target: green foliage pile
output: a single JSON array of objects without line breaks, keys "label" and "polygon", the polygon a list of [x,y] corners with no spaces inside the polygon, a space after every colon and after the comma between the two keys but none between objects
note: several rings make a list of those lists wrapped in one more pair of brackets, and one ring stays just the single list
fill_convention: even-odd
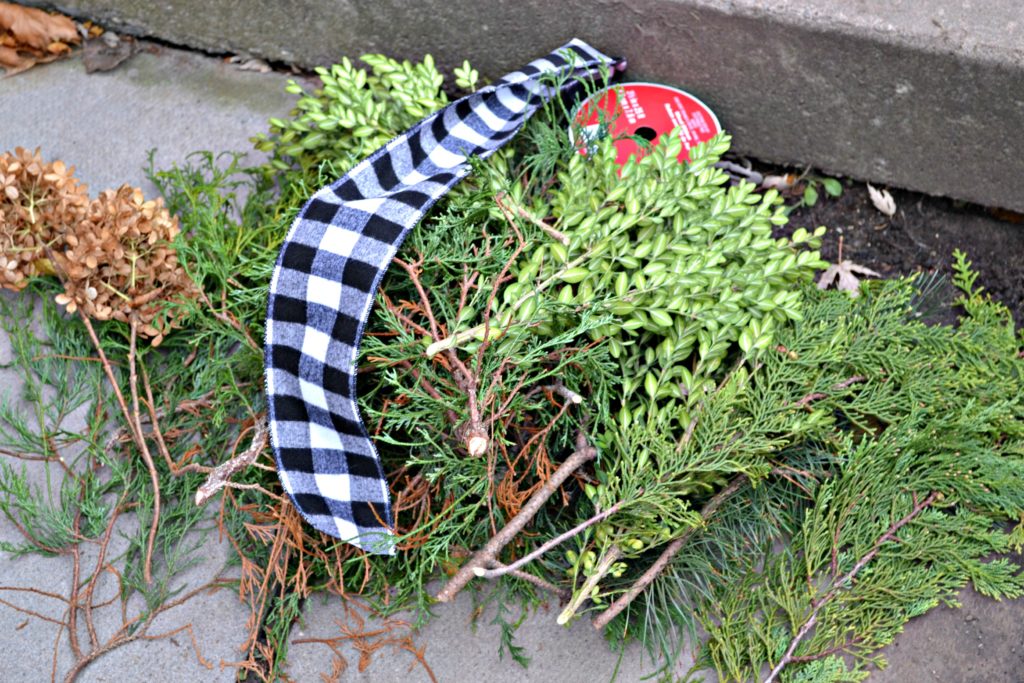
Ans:
[{"label": "green foliage pile", "polygon": [[[954,597],[967,582],[991,597],[1018,596],[1024,585],[1016,566],[989,556],[1021,543],[1024,508],[1024,366],[1020,339],[1006,310],[977,290],[963,255],[957,265],[964,317],[958,328],[925,325],[917,316],[931,289],[916,279],[864,284],[859,298],[812,287],[820,231],[776,235],[787,219],[776,193],[735,184],[713,165],[729,149],[726,135],[693,149],[689,165],[677,164],[678,143],[669,138],[619,172],[609,140],[580,156],[567,138],[567,105],[552,102],[508,148],[486,160],[412,232],[380,290],[361,353],[360,402],[391,482],[400,545],[396,557],[369,556],[303,526],[268,468],[248,467],[220,497],[219,523],[237,551],[238,590],[255,616],[242,667],[269,681],[280,675],[290,630],[307,595],[359,595],[382,614],[413,606],[427,618],[427,580],[453,573],[521,511],[581,441],[596,447],[598,457],[574,472],[495,558],[505,565],[612,507],[616,511],[477,595],[498,604],[506,650],[525,665],[504,607],[549,601],[551,588],[568,602],[561,619],[614,613],[605,631],[614,647],[638,639],[669,668],[687,643],[725,680],[754,680],[774,668],[777,681],[857,681],[908,619]],[[60,286],[47,278],[33,278],[29,288],[42,294],[47,341],[32,337],[14,361],[51,388],[34,392],[38,428],[7,403],[0,414],[0,447],[53,461],[70,439],[60,426],[67,412],[89,405],[88,461],[71,462],[65,485],[36,496],[15,467],[0,470],[0,509],[26,529],[30,544],[4,550],[54,552],[100,533],[115,513],[137,514],[141,524],[125,556],[126,595],[141,591],[152,611],[173,592],[175,572],[197,560],[205,523],[191,501],[203,478],[188,465],[213,466],[246,449],[264,412],[262,338],[268,282],[281,242],[304,199],[423,116],[449,102],[432,60],[414,65],[371,55],[365,71],[348,62],[318,71],[324,88],[302,95],[295,111],[254,142],[272,158],[256,169],[208,153],[152,176],[181,225],[177,258],[206,296],[183,304],[186,327],[168,334],[160,349],[137,349],[171,462],[155,463],[164,500],[157,547],[176,560],[149,585],[141,579],[154,496],[133,444],[106,442],[102,427],[115,411],[96,364],[64,360],[91,356],[90,340],[78,324],[60,317],[50,300]],[[99,342],[115,360],[130,351],[124,324],[98,324]],[[488,447],[475,457],[467,446],[467,432],[483,427]],[[456,85],[471,90],[478,76],[464,63]],[[116,379],[130,393],[133,378],[119,365]],[[260,443],[258,465],[272,463],[266,445]]]}]

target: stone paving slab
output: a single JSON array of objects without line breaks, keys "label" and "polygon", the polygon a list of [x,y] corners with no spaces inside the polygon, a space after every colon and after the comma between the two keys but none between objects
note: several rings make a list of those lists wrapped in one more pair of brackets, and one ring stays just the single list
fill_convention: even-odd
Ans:
[{"label": "stone paving slab", "polygon": [[[286,113],[292,99],[283,93],[284,76],[240,72],[220,60],[171,49],[161,49],[155,54],[143,53],[112,73],[86,75],[79,61],[57,62],[0,82],[0,149],[41,146],[46,158],[59,157],[74,165],[93,191],[131,181],[151,193],[143,175],[147,150],[155,147],[157,167],[169,165],[196,149],[247,150],[249,137],[264,129],[266,117]],[[440,681],[558,681],[588,683],[609,680],[619,665],[619,682],[639,681],[652,667],[638,647],[628,648],[621,663],[584,620],[567,629],[556,626],[552,612],[540,611],[523,622],[515,640],[534,661],[525,672],[508,658],[498,660],[500,635],[486,611],[475,630],[471,627],[472,597],[465,593],[454,604],[435,607],[436,618],[414,637]],[[1022,601],[998,603],[980,598],[968,590],[963,611],[939,609],[911,622],[889,651],[892,668],[871,678],[883,683],[937,680],[954,682],[1019,683],[1024,659]],[[186,633],[169,640],[133,643],[104,656],[84,672],[83,681],[170,683],[184,681],[233,681],[235,672],[217,665],[235,659],[247,614],[230,591],[219,591],[192,604],[185,615],[170,615],[166,627],[191,621],[211,670],[198,666]],[[56,626],[0,605],[0,680],[14,683],[48,681]],[[0,557],[0,585],[37,585],[40,580],[57,592],[69,586],[71,570],[64,558],[12,558]],[[408,669],[412,659],[405,653],[376,656],[362,674],[357,669],[358,655],[348,649],[350,668],[342,679],[372,683],[425,680],[422,669]],[[295,628],[292,639],[331,637],[339,633],[333,621],[341,615],[340,606],[313,598],[306,606],[304,618]],[[298,683],[320,680],[319,673],[330,671],[331,659],[327,647],[299,643],[291,648],[288,671]],[[210,539],[204,564],[183,579],[195,587],[216,574],[227,559],[227,547]],[[21,388],[12,369],[0,368],[0,395],[19,397]],[[61,608],[44,600],[23,601],[19,605],[59,619]],[[11,361],[9,339],[0,334],[0,365]],[[6,520],[0,520],[0,540],[16,539],[16,532]],[[114,615],[100,618],[100,631],[116,626]],[[63,644],[57,670],[64,671],[70,662]],[[36,469],[32,481],[45,484],[45,472]]]}]

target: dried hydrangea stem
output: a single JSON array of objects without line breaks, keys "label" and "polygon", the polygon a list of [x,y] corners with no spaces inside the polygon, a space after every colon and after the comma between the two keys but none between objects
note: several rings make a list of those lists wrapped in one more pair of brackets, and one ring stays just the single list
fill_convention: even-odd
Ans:
[{"label": "dried hydrangea stem", "polygon": [[137,436],[137,440],[141,454],[150,476],[154,496],[153,511],[153,516],[148,537],[144,568],[144,579],[147,584],[152,582],[151,566],[156,533],[160,521],[161,498],[158,475],[152,456],[146,443],[142,428],[139,407],[139,402],[137,368],[137,345],[138,321],[133,317],[130,324],[129,370],[129,384],[132,402],[132,419]]}]

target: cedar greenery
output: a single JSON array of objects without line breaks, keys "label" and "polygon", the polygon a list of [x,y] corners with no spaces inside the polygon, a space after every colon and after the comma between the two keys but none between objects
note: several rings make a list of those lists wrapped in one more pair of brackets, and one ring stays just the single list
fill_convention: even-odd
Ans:
[{"label": "cedar greenery", "polygon": [[[110,539],[118,516],[135,514],[140,522],[120,560],[122,601],[142,594],[141,628],[182,601],[173,597],[175,574],[197,560],[212,519],[192,502],[219,493],[216,521],[236,550],[232,583],[253,614],[241,669],[269,681],[281,675],[292,625],[313,592],[362,598],[378,616],[413,606],[424,620],[433,601],[423,588],[431,578],[449,576],[441,600],[490,577],[504,651],[525,666],[528,655],[514,643],[515,615],[507,606],[561,600],[563,622],[590,611],[614,647],[638,639],[669,669],[687,643],[724,680],[861,681],[905,621],[954,596],[968,582],[991,597],[1017,596],[1024,587],[1018,568],[987,556],[1022,544],[1024,504],[1024,357],[1008,311],[979,292],[965,255],[954,257],[964,316],[959,327],[928,326],[918,319],[934,288],[922,278],[863,284],[860,297],[812,287],[820,231],[772,236],[786,218],[775,195],[733,185],[713,165],[728,148],[727,135],[692,150],[689,165],[677,165],[675,143],[667,139],[618,175],[608,140],[580,156],[567,138],[568,104],[552,102],[511,145],[485,162],[429,214],[404,244],[379,294],[361,351],[360,403],[389,475],[399,538],[397,557],[370,556],[309,529],[281,494],[266,441],[261,339],[268,282],[281,241],[305,198],[448,98],[431,59],[415,65],[370,55],[368,72],[348,62],[318,71],[324,87],[302,97],[291,118],[278,120],[255,143],[272,155],[266,166],[248,169],[235,158],[199,153],[184,166],[151,173],[180,226],[175,263],[202,291],[165,305],[182,328],[169,331],[159,349],[136,346],[134,329],[114,319],[87,329],[53,305],[59,282],[27,271],[28,290],[42,295],[43,336],[21,325],[34,300],[2,301],[30,411],[7,398],[0,408],[0,447],[8,457],[39,461],[55,474],[44,492],[32,487],[26,470],[5,462],[0,470],[0,508],[25,537],[3,551],[77,555],[83,539]],[[131,636],[127,630],[107,641],[76,644],[74,673]],[[381,646],[416,652],[387,620],[387,633],[364,636]],[[479,76],[467,63],[457,70],[458,88],[474,89]],[[66,416],[88,405],[85,431],[66,430]],[[121,410],[106,387],[111,381],[134,406]],[[73,624],[80,600],[92,600],[90,582],[68,610]],[[81,362],[102,348],[105,363]]]}]

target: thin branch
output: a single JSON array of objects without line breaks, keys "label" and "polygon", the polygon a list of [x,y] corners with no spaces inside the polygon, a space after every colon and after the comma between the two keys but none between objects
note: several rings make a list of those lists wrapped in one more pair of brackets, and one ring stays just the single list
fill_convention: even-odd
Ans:
[{"label": "thin branch", "polygon": [[[401,360],[398,365],[407,369],[413,377],[422,387],[427,394],[440,403],[444,403],[444,399],[436,388],[414,368],[412,364],[407,360]],[[449,420],[454,425],[458,424],[458,417],[454,410],[450,409],[445,410]]]},{"label": "thin branch", "polygon": [[229,313],[218,311],[214,306],[204,290],[200,287],[198,291],[202,300],[207,306],[216,319],[227,324],[242,334],[247,344],[256,351],[262,351],[262,347],[253,339],[248,330],[236,317]]},{"label": "thin branch", "polygon": [[556,595],[560,600],[564,600],[568,598],[570,594],[566,589],[560,588],[549,582],[541,578],[518,569],[511,569],[499,562],[496,561],[491,564],[495,569],[505,572],[514,577],[528,582],[542,589],[550,592]]},{"label": "thin branch", "polygon": [[832,386],[832,390],[839,390],[847,388],[853,384],[867,381],[866,377],[858,375],[849,378],[843,381],[837,383]]},{"label": "thin branch", "polygon": [[153,459],[145,440],[142,429],[139,407],[136,346],[137,342],[137,319],[133,316],[130,325],[129,360],[129,370],[130,374],[129,385],[132,402],[132,419],[142,457],[149,472],[154,495],[153,514],[148,539],[144,567],[144,579],[147,585],[152,582],[151,565],[156,533],[159,522],[161,506],[161,498],[158,475]]},{"label": "thin branch", "polygon": [[[563,233],[553,227],[543,220],[539,219],[534,216],[521,206],[515,205],[515,214],[526,219],[540,228],[553,239],[568,247],[570,244],[570,239]],[[509,223],[514,223],[514,218],[510,209],[504,202],[511,200],[506,192],[500,192],[495,195],[495,201],[499,209]]]},{"label": "thin branch", "polygon": [[558,383],[543,386],[542,388],[560,396],[572,404],[579,405],[584,402],[583,396],[572,390],[567,387],[559,381]]},{"label": "thin branch", "polygon": [[618,545],[612,545],[594,568],[593,572],[575,593],[576,597],[565,607],[556,620],[556,624],[563,625],[569,622],[584,603],[590,598],[593,591],[604,577],[610,572],[615,564],[622,557],[622,551]]},{"label": "thin branch", "polygon": [[141,363],[141,372],[144,390],[146,397],[145,403],[150,417],[151,432],[155,438],[158,448],[168,467],[172,474],[177,474],[177,468],[170,455],[163,436],[162,431],[159,426],[157,411],[156,412],[154,398],[145,363]]},{"label": "thin branch", "polygon": [[486,578],[496,578],[513,571],[538,558],[551,549],[572,538],[591,526],[600,522],[615,514],[621,507],[623,503],[619,501],[608,509],[591,517],[575,527],[546,542],[532,552],[509,565],[504,565],[494,569],[487,569],[483,567],[475,567],[473,571],[477,577]]},{"label": "thin branch", "polygon": [[914,505],[910,512],[891,526],[883,535],[878,538],[872,547],[854,566],[850,571],[835,582],[831,588],[822,598],[812,601],[813,608],[810,615],[796,633],[783,656],[762,683],[774,683],[783,669],[789,664],[795,661],[794,652],[800,643],[816,625],[821,609],[833,599],[877,555],[885,543],[895,538],[895,534],[939,498],[940,493],[934,490],[929,496]]},{"label": "thin branch", "polygon": [[406,272],[417,291],[423,305],[424,313],[428,320],[433,340],[436,341],[441,338],[441,333],[439,325],[432,311],[428,297],[418,276],[418,264],[408,263],[394,256],[393,262],[400,266]]},{"label": "thin branch", "polygon": [[536,491],[518,513],[476,553],[460,569],[435,597],[439,602],[449,602],[474,577],[476,568],[485,568],[495,561],[498,553],[527,525],[546,502],[574,471],[597,456],[596,448],[588,445],[580,437],[577,444],[577,450],[561,464],[543,486]]},{"label": "thin branch", "polygon": [[242,453],[212,469],[206,481],[198,489],[195,496],[195,505],[202,505],[219,490],[227,486],[231,486],[235,488],[263,488],[256,485],[233,484],[230,480],[235,474],[252,465],[263,451],[267,444],[268,428],[265,418],[256,419],[251,445]]},{"label": "thin branch", "polygon": [[[101,361],[102,366],[115,395],[115,397],[127,422],[132,425],[131,415],[124,397],[118,382],[113,373],[112,366],[110,362],[107,358],[94,329],[91,322],[82,309],[79,309],[79,313],[93,344],[96,349]],[[138,442],[138,436],[132,427],[132,435]]]},{"label": "thin branch", "polygon": [[[434,342],[427,347],[424,354],[427,358],[431,358],[443,351],[454,348],[477,338],[478,335],[484,335],[485,339],[490,337],[490,329],[489,318],[484,323],[468,329],[459,331],[439,341]],[[550,276],[536,285],[511,304],[510,309],[514,312],[518,311],[527,300],[544,291],[554,284],[560,282],[560,277],[568,271],[584,263],[590,258],[592,247],[590,247],[574,259],[565,264]],[[507,329],[512,327],[515,323],[514,319],[504,326]],[[484,315],[486,319],[489,312]]]},{"label": "thin branch", "polygon": [[[651,567],[624,593],[594,619],[593,626],[598,630],[602,629],[628,606],[666,568],[672,559],[683,547],[690,537],[699,527],[691,527],[669,544]],[[747,475],[739,475],[705,504],[700,513],[702,521],[706,523],[729,497],[737,492],[748,480]]]}]

